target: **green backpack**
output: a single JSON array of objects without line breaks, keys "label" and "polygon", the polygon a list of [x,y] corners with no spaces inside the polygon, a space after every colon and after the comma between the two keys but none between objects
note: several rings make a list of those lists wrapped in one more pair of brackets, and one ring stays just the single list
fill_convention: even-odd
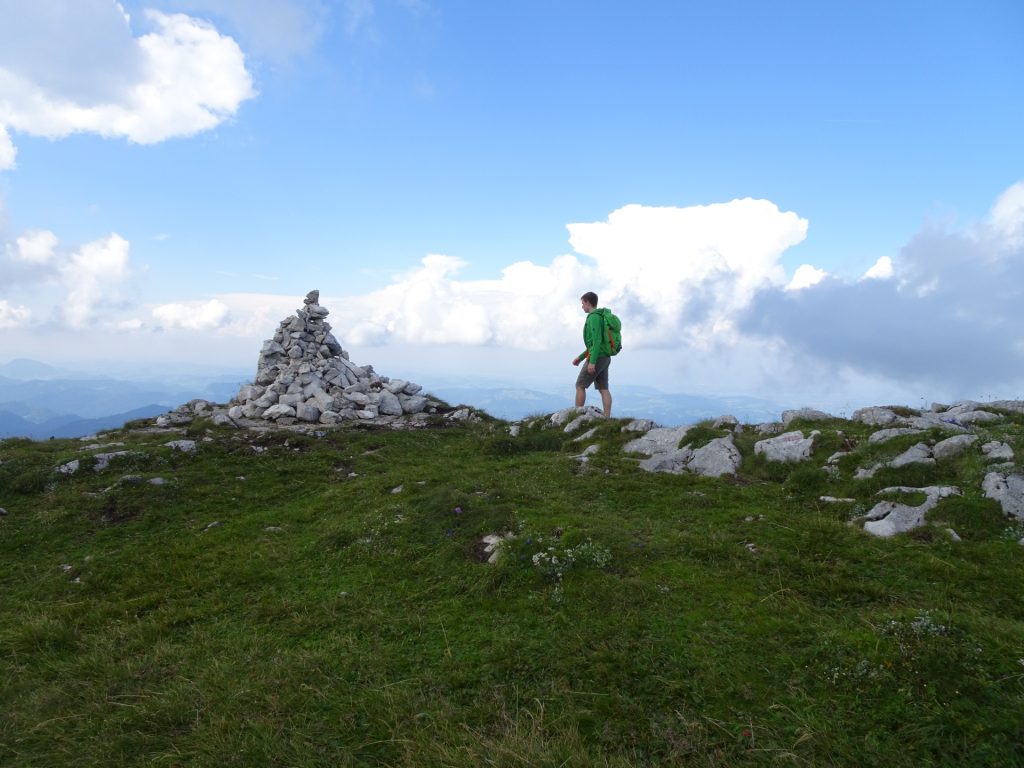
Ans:
[{"label": "green backpack", "polygon": [[621,329],[621,320],[610,310],[605,308],[600,310],[605,324],[605,331],[607,335],[609,344],[610,352],[612,356],[617,355],[620,351],[622,346]]}]

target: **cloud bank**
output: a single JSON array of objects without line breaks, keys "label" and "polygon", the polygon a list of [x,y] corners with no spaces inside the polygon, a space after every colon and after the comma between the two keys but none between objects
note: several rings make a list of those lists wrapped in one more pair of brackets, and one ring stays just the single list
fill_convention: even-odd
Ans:
[{"label": "cloud bank", "polygon": [[1000,196],[987,219],[960,233],[930,227],[917,234],[894,259],[880,260],[857,282],[828,278],[795,293],[769,289],[760,292],[738,319],[739,331],[749,337],[778,340],[789,350],[825,367],[845,367],[908,384],[957,389],[980,396],[985,389],[1020,386],[1024,381],[1024,302],[1021,287],[1024,283],[1024,184],[1015,184]]},{"label": "cloud bank", "polygon": [[77,133],[90,133],[148,144],[209,130],[233,116],[243,102],[256,94],[241,50],[232,38],[221,35],[210,23],[182,14],[168,14],[153,10],[144,10],[143,21],[152,30],[136,38],[123,7],[111,0],[51,0],[46,3],[24,3],[17,0],[0,0],[0,125],[0,169],[12,169],[16,158],[11,131],[54,139]]},{"label": "cloud bank", "polygon": [[[1024,387],[1024,307],[1019,286],[1024,284],[1024,184],[1016,184],[1000,195],[986,219],[956,232],[928,225],[893,256],[879,258],[852,276],[839,276],[807,263],[788,273],[781,261],[787,250],[806,239],[808,221],[765,200],[746,199],[686,208],[628,205],[610,213],[605,220],[567,225],[572,251],[545,262],[523,261],[506,266],[495,279],[463,280],[464,259],[435,253],[379,290],[356,296],[333,295],[329,284],[315,286],[332,313],[329,319],[342,345],[376,361],[402,349],[398,359],[423,371],[443,355],[445,372],[452,373],[452,360],[506,360],[509,372],[537,372],[541,359],[551,364],[563,350],[566,361],[579,350],[582,319],[578,296],[592,289],[623,318],[625,353],[615,365],[632,382],[709,392],[801,398],[824,405],[842,396],[864,404],[927,395],[934,398],[1020,396]],[[123,338],[144,338],[156,332],[194,340],[193,348],[235,341],[240,360],[252,357],[280,320],[300,305],[300,295],[224,294],[149,306],[117,303],[131,274],[128,243],[114,234],[72,251],[63,250],[51,232],[26,232],[4,250],[0,277],[26,284],[47,280],[65,291],[58,315],[71,328],[117,329]],[[0,304],[0,327],[27,326],[33,314],[24,303],[5,296]]]}]

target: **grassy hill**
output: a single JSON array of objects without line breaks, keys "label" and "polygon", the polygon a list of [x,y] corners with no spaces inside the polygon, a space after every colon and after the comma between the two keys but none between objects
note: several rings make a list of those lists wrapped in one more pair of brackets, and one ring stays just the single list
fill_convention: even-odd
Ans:
[{"label": "grassy hill", "polygon": [[[870,480],[852,480],[854,467],[882,450],[865,440],[873,428],[840,420],[793,426],[823,430],[811,464],[769,464],[754,454],[750,429],[735,438],[746,460],[738,476],[719,479],[644,473],[623,451],[622,422],[606,421],[586,444],[538,423],[511,438],[503,421],[451,424],[441,419],[415,432],[353,427],[314,433],[237,431],[198,420],[181,433],[148,431],[141,422],[100,438],[120,454],[98,473],[80,441],[0,441],[0,743],[0,765],[9,766],[814,766],[1024,766],[1024,548],[1016,542],[1023,534],[979,488],[986,466],[978,450],[937,466],[884,469]],[[964,495],[943,500],[922,529],[890,539],[874,538],[852,524],[888,485],[958,484]],[[1024,416],[1008,414],[977,431],[1024,449]],[[832,479],[819,466],[841,446],[855,451]],[[508,533],[496,564],[487,564],[483,536]],[[181,437],[198,441],[194,454],[163,445]],[[585,464],[575,457],[589,442],[602,446]],[[53,469],[78,457],[80,471],[64,476]],[[843,505],[822,502],[825,494],[857,500]],[[696,435],[710,440],[718,432],[706,424]]]}]

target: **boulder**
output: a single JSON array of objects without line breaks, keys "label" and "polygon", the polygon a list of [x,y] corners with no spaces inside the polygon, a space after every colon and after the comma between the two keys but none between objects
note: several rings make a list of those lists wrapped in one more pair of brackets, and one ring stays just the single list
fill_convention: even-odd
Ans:
[{"label": "boulder", "polygon": [[321,415],[321,410],[314,404],[309,402],[299,404],[295,408],[295,417],[304,422],[315,423],[319,422]]},{"label": "boulder", "polygon": [[904,427],[899,428],[890,428],[877,431],[871,434],[868,439],[870,443],[880,443],[898,437],[906,435],[920,434],[926,430]]},{"label": "boulder", "polygon": [[982,485],[985,496],[998,502],[1006,515],[1020,521],[1024,521],[1024,475],[998,472],[989,472],[984,479]]},{"label": "boulder", "polygon": [[719,477],[723,475],[735,474],[742,463],[742,456],[733,443],[732,434],[712,440],[704,446],[693,451],[693,455],[686,464],[687,470],[703,476],[712,477]]},{"label": "boulder", "polygon": [[635,432],[646,433],[655,427],[655,422],[649,419],[634,419],[620,429],[623,432]]},{"label": "boulder", "polygon": [[853,413],[852,420],[858,422],[871,426],[885,426],[898,423],[903,420],[890,408],[882,407],[869,407],[858,409]]},{"label": "boulder", "polygon": [[808,420],[817,421],[834,419],[835,417],[822,411],[806,407],[798,409],[784,411],[782,414],[782,421],[785,426],[789,426],[790,423],[796,420]]},{"label": "boulder", "polygon": [[889,467],[898,468],[912,464],[920,464],[931,465],[935,464],[931,449],[924,443],[918,443],[913,446],[887,463]]},{"label": "boulder", "polygon": [[988,461],[1011,461],[1014,457],[1013,449],[1008,444],[997,441],[991,441],[982,445],[982,451]]},{"label": "boulder", "polygon": [[950,437],[936,443],[932,450],[933,457],[938,461],[953,459],[963,454],[972,444],[979,439],[976,435],[963,434]]},{"label": "boulder", "polygon": [[263,413],[262,418],[269,420],[276,420],[282,417],[293,417],[296,415],[295,408],[290,405],[282,404],[279,403],[270,407]]},{"label": "boulder", "polygon": [[381,393],[381,398],[378,406],[378,410],[380,414],[395,416],[400,416],[403,412],[403,407],[397,395],[385,388]]},{"label": "boulder", "polygon": [[193,440],[176,440],[164,443],[165,446],[184,453],[194,453],[196,450],[196,442]]},{"label": "boulder", "polygon": [[820,434],[819,430],[814,430],[805,438],[802,431],[796,431],[788,432],[778,436],[755,442],[755,454],[764,456],[766,460],[777,462],[796,462],[808,460],[811,456],[816,439]]},{"label": "boulder", "polygon": [[883,489],[879,494],[898,492],[924,492],[927,497],[923,504],[915,506],[889,501],[878,502],[865,517],[864,530],[876,536],[889,537],[914,529],[924,524],[927,513],[935,507],[940,500],[949,496],[962,494],[958,488],[949,486],[931,486],[923,488],[897,487]]}]

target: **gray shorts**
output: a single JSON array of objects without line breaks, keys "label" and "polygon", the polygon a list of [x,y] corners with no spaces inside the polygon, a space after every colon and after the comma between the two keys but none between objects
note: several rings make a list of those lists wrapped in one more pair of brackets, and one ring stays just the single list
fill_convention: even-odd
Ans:
[{"label": "gray shorts", "polygon": [[608,390],[608,371],[611,359],[609,356],[600,356],[595,364],[595,374],[588,373],[588,360],[584,360],[580,363],[581,369],[576,382],[576,387],[584,389],[595,383],[595,388],[600,391],[604,390]]}]

